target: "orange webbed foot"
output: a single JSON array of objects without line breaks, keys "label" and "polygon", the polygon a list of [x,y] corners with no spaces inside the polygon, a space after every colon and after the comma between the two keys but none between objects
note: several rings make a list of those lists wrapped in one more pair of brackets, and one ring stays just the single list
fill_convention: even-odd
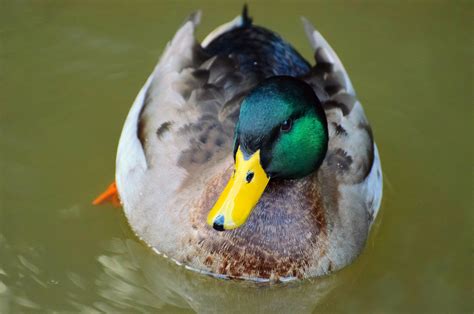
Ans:
[{"label": "orange webbed foot", "polygon": [[118,192],[115,181],[113,183],[109,185],[107,189],[96,198],[93,200],[92,204],[95,205],[101,205],[106,203],[110,203],[114,206],[116,207],[120,207],[122,205],[121,204]]}]

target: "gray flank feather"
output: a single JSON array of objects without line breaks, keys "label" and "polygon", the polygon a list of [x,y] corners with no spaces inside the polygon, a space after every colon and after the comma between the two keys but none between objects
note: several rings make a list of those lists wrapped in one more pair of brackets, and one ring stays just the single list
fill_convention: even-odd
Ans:
[{"label": "gray flank feather", "polygon": [[328,63],[333,65],[334,67],[333,71],[341,73],[344,80],[344,86],[346,90],[349,94],[355,95],[355,91],[353,87],[349,77],[342,63],[336,53],[325,39],[305,17],[301,17],[304,28],[314,52],[315,58],[317,63]]}]

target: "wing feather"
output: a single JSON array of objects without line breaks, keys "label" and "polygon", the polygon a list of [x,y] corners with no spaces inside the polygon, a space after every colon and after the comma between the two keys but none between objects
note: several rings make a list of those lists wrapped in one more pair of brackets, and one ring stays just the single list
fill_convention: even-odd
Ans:
[{"label": "wing feather", "polygon": [[[311,45],[314,50],[316,65],[312,68],[311,73],[304,78],[314,89],[316,93],[323,103],[328,122],[329,140],[328,151],[321,169],[330,174],[335,174],[339,187],[340,196],[339,208],[345,208],[345,212],[351,215],[356,211],[361,210],[367,211],[368,222],[372,223],[380,205],[382,190],[382,184],[380,162],[373,136],[372,131],[360,102],[357,97],[349,76],[337,54],[320,33],[313,27],[309,21],[303,18],[303,24]],[[355,199],[359,199],[360,203],[356,205]]]}]

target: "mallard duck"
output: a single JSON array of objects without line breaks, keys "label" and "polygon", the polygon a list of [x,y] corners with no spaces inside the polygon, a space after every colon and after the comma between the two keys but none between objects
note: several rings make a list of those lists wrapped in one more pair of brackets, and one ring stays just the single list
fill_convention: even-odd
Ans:
[{"label": "mallard duck", "polygon": [[303,17],[304,28],[314,51],[315,65],[311,65],[289,44],[273,31],[254,25],[245,8],[243,14],[213,31],[200,44],[193,35],[200,19],[200,13],[193,14],[181,27],[166,48],[160,60],[138,95],[127,117],[119,142],[116,163],[116,183],[98,201],[116,196],[117,191],[126,216],[134,232],[154,250],[191,269],[220,277],[270,281],[322,276],[350,264],[363,249],[381,202],[382,188],[382,175],[379,156],[369,124],[346,71],[337,55],[318,31]]}]

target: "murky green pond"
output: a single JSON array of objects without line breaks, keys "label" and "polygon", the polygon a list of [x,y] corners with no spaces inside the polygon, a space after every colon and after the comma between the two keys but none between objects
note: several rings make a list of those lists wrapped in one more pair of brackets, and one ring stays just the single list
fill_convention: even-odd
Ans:
[{"label": "murky green pond", "polygon": [[190,272],[154,254],[134,236],[120,210],[112,207],[92,207],[89,201],[113,179],[116,147],[124,119],[135,96],[154,66],[164,46],[187,15],[200,7],[205,13],[198,35],[202,38],[216,26],[231,19],[240,12],[242,3],[130,1],[14,1],[0,0],[0,313],[37,312],[201,312],[280,313],[344,312],[470,312],[474,311],[473,290],[473,121],[473,2],[321,2],[250,2],[250,11],[256,23],[278,31],[311,61],[311,53],[298,17],[304,15],[313,21],[337,51],[349,72],[371,122],[381,155],[384,174],[384,197],[381,212],[366,249],[356,263],[336,274],[322,279],[280,286],[257,286],[240,282],[218,280]]}]

